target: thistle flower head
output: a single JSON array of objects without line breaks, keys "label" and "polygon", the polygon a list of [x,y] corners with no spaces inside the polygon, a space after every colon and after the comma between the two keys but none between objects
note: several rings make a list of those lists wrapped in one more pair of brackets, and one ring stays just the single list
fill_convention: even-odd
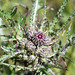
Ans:
[{"label": "thistle flower head", "polygon": [[32,38],[32,40],[35,45],[40,45],[38,46],[45,45],[49,45],[51,40],[50,37],[46,36],[44,32],[38,31],[40,32],[35,33]]},{"label": "thistle flower head", "polygon": [[43,32],[39,31],[40,32],[35,33],[33,36],[32,40],[35,45],[39,45],[39,46],[43,45],[45,40],[44,40],[46,36],[45,35]]}]

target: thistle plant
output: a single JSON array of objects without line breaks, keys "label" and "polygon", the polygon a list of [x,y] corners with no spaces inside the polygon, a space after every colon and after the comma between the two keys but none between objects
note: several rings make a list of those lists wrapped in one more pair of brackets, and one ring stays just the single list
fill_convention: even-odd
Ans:
[{"label": "thistle plant", "polygon": [[[62,12],[63,14],[63,9],[64,9],[68,1],[69,0],[64,0],[64,1],[61,6],[59,10],[51,23],[47,20],[46,13],[46,0],[44,0],[44,2],[43,7],[40,3],[40,0],[36,0],[33,2],[33,6],[31,10],[29,23],[27,24],[26,22],[28,14],[27,12],[25,17],[21,17],[21,14],[19,13],[17,21],[12,18],[14,17],[17,11],[17,6],[14,7],[11,11],[7,13],[4,11],[0,9],[0,16],[5,23],[5,25],[1,25],[0,28],[2,28],[4,27],[9,29],[10,35],[2,35],[9,38],[7,39],[9,40],[4,40],[4,42],[8,42],[8,45],[1,45],[0,47],[4,52],[4,53],[0,58],[0,65],[4,65],[10,67],[12,67],[15,74],[17,74],[21,72],[19,71],[24,71],[22,72],[26,75],[30,74],[31,75],[55,75],[52,71],[51,69],[53,68],[57,68],[66,70],[66,66],[68,65],[64,64],[67,62],[65,60],[67,59],[71,61],[73,61],[70,58],[65,55],[65,54],[71,46],[75,44],[75,34],[70,35],[71,28],[71,24],[69,27],[66,34],[66,43],[63,47],[62,44],[62,37],[64,34],[65,29],[64,29],[69,23],[74,16],[75,15],[75,11],[74,10],[72,14],[68,19],[65,23],[64,23],[60,29],[55,29],[55,26],[58,22],[59,17],[61,17]],[[38,27],[37,22],[38,11],[42,8],[44,9],[44,13],[43,20],[42,19],[40,27]],[[24,8],[28,10],[28,12],[30,11],[27,6],[22,5],[20,6],[26,7]],[[11,64],[8,61],[10,60],[15,63]],[[63,33],[60,37],[59,35],[62,30],[63,32]],[[0,73],[2,73],[1,71]]]}]

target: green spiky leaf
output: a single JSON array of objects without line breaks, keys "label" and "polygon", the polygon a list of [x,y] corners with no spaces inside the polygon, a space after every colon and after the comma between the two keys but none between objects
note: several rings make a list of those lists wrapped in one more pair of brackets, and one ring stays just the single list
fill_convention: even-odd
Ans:
[{"label": "green spiky leaf", "polygon": [[18,16],[17,20],[18,18],[18,27],[20,31],[21,19],[21,14],[19,12]]},{"label": "green spiky leaf", "polygon": [[6,28],[8,26],[4,25],[0,25],[0,28]]},{"label": "green spiky leaf", "polygon": [[52,75],[50,73],[45,70],[43,72],[47,75]]},{"label": "green spiky leaf", "polygon": [[50,32],[53,32],[53,28],[58,21],[58,17],[60,17],[61,13],[62,15],[63,10],[66,5],[68,1],[69,0],[65,0],[61,6],[59,10],[60,11],[58,11],[56,16],[52,22],[51,26],[48,28],[50,28]]},{"label": "green spiky leaf", "polygon": [[16,6],[12,8],[11,12],[10,16],[11,15],[12,18],[16,13],[17,11],[17,6]]}]

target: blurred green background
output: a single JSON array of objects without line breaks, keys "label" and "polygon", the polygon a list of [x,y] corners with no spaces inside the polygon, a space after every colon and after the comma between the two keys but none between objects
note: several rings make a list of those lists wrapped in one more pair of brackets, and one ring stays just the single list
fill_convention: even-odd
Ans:
[{"label": "blurred green background", "polygon": [[[32,1],[34,0],[0,0],[0,7],[1,9],[6,11],[6,12],[10,10],[12,7],[17,6],[18,8],[17,13],[14,18],[15,19],[17,19],[17,15],[19,12],[23,15],[21,16],[24,16],[26,12],[27,12],[25,8],[18,5],[18,3],[21,4],[23,4],[27,6],[31,9],[32,5]],[[69,56],[74,62],[73,63],[69,61],[67,61],[68,65],[67,63],[67,70],[65,71],[66,70],[53,69],[53,70],[55,73],[55,75],[75,75],[75,46],[72,46],[66,54],[68,55],[66,56]],[[47,14],[46,14],[49,21],[51,22],[55,16],[58,10],[62,4],[62,2],[65,0],[47,0]],[[62,23],[63,25],[72,13],[74,9],[75,11],[75,0],[68,0],[67,6],[65,8],[63,12],[63,18],[59,19],[59,23],[55,26],[59,28],[62,26]],[[75,17],[70,21],[69,25],[64,29],[67,30],[70,24],[72,24],[71,28],[72,26],[71,30],[71,34],[75,32]],[[0,35],[7,34],[8,34],[10,33],[6,30],[8,29],[1,28],[0,31]],[[43,11],[44,10],[40,10],[39,13],[40,18],[37,19],[40,19],[43,15],[42,16]],[[65,44],[66,36],[66,32],[63,37],[64,41],[63,40],[63,44]],[[0,37],[0,42],[5,39],[6,39],[8,38]],[[3,22],[2,22],[1,18],[0,21],[0,25],[3,24],[5,23]],[[45,2],[43,1],[45,0],[41,0],[41,3]],[[0,54],[1,56],[2,52],[0,49]]]}]

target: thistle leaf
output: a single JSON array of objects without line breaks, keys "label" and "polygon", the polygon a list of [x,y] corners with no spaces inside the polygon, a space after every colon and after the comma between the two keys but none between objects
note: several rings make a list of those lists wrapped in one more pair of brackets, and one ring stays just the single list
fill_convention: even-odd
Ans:
[{"label": "thistle leaf", "polygon": [[70,58],[66,56],[64,56],[64,57],[72,62],[74,61]]},{"label": "thistle leaf", "polygon": [[73,45],[75,45],[75,34],[72,34],[70,38],[70,43]]},{"label": "thistle leaf", "polygon": [[21,6],[25,8],[25,10],[26,8],[28,12],[29,8],[25,5],[17,3],[16,4]]},{"label": "thistle leaf", "polygon": [[14,51],[12,48],[3,46],[4,47],[0,46],[1,50],[2,48],[4,52],[9,52],[7,53]]},{"label": "thistle leaf", "polygon": [[42,71],[47,75],[52,75],[50,73],[45,70]]},{"label": "thistle leaf", "polygon": [[12,8],[14,9],[11,10],[11,14],[10,14],[12,18],[16,13],[17,11],[17,6],[16,6]]},{"label": "thistle leaf", "polygon": [[69,43],[70,33],[71,29],[71,25],[70,25],[67,31],[66,40],[67,38],[67,43]]},{"label": "thistle leaf", "polygon": [[8,55],[2,55],[0,58],[0,62],[4,60]]},{"label": "thistle leaf", "polygon": [[31,28],[35,28],[36,26],[36,20],[38,9],[40,8],[39,5],[39,0],[36,0],[33,5],[31,15],[30,20],[30,24]]},{"label": "thistle leaf", "polygon": [[0,65],[4,65],[9,67],[18,68],[23,69],[21,70],[26,70],[33,71],[33,69],[32,68],[24,67],[18,65],[16,66],[17,65],[12,65],[5,63],[0,63]]},{"label": "thistle leaf", "polygon": [[6,28],[8,26],[4,25],[0,25],[0,28]]},{"label": "thistle leaf", "polygon": [[62,13],[64,8],[66,5],[68,1],[69,0],[65,0],[61,6],[59,10],[60,11],[58,11],[56,16],[52,22],[50,27],[48,28],[50,28],[50,32],[53,32],[53,28],[58,21],[58,19]]},{"label": "thistle leaf", "polygon": [[71,15],[65,23],[66,24],[62,24],[64,25],[57,31],[57,36],[60,32],[60,31],[64,29],[70,21],[75,15],[75,9],[72,15]]},{"label": "thistle leaf", "polygon": [[23,26],[21,27],[25,26],[25,22],[26,22],[27,15],[23,18],[21,26]]},{"label": "thistle leaf", "polygon": [[18,27],[20,31],[21,19],[21,14],[19,12],[18,16],[17,20],[18,18]]}]

